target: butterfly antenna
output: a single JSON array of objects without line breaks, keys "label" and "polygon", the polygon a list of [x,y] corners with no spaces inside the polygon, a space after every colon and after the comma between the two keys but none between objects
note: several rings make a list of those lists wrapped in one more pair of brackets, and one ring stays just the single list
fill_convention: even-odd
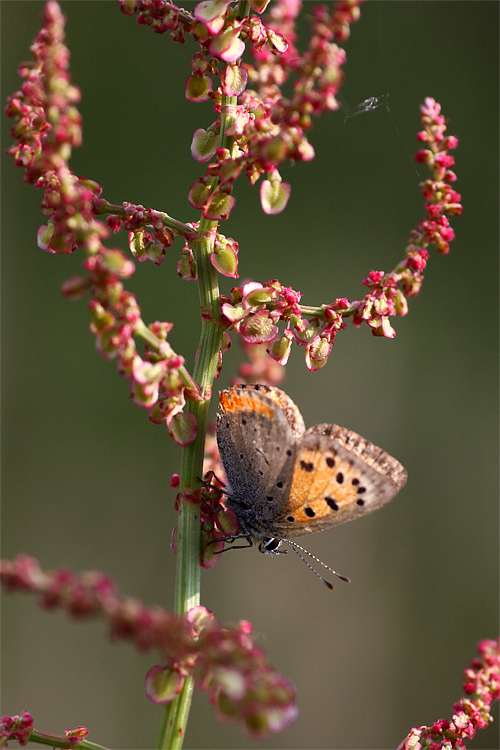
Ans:
[{"label": "butterfly antenna", "polygon": [[308,562],[298,550],[300,550],[306,554],[343,581],[350,583],[350,579],[338,573],[310,552],[296,543],[286,539],[281,540],[292,547],[293,550],[302,560],[313,573],[330,589],[334,589],[334,586],[320,575]]}]

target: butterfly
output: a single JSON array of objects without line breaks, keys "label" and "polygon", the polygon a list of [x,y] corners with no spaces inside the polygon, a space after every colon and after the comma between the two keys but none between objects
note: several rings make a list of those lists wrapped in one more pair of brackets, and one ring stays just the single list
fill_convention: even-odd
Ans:
[{"label": "butterfly", "polygon": [[406,483],[407,473],[398,461],[354,432],[333,424],[319,424],[306,431],[302,417],[297,407],[285,393],[277,388],[257,384],[233,386],[221,392],[217,422],[217,443],[229,486],[225,491],[225,506],[235,512],[242,532],[236,538],[246,538],[250,545],[257,544],[261,552],[276,554],[282,541],[304,550],[290,539],[326,529],[371,513],[391,501]]}]

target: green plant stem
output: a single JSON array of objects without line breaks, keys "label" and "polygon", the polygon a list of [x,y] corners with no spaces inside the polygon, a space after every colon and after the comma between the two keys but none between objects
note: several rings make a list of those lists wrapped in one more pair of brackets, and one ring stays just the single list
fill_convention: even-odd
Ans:
[{"label": "green plant stem", "polygon": [[[175,599],[175,614],[183,615],[200,603],[200,521],[199,506],[195,503],[183,500],[182,492],[200,489],[203,475],[204,446],[212,384],[216,374],[223,330],[218,321],[220,315],[219,292],[216,272],[210,262],[210,254],[213,250],[214,234],[210,232],[216,222],[201,222],[200,230],[204,235],[194,246],[198,272],[200,303],[203,309],[207,311],[210,319],[203,319],[201,337],[193,377],[200,389],[203,400],[189,403],[188,409],[197,418],[197,435],[194,441],[183,450],[180,478],[180,501],[177,542],[177,561]],[[187,677],[180,695],[165,708],[158,736],[157,748],[182,748],[193,691],[193,677]]]},{"label": "green plant stem", "polygon": [[[180,477],[180,493],[177,547],[175,599],[175,613],[183,616],[192,608],[200,604],[200,521],[199,505],[182,497],[199,489],[202,484],[204,449],[209,407],[212,393],[212,386],[216,376],[223,333],[223,329],[219,322],[221,314],[217,274],[210,260],[215,241],[217,222],[202,219],[199,226],[197,242],[192,242],[197,268],[200,305],[203,312],[200,341],[193,376],[202,396],[201,400],[188,402],[188,410],[195,415],[197,422],[197,435],[194,441],[183,450]],[[194,686],[193,679],[190,675],[185,681],[181,692],[177,698],[165,707],[158,734],[156,747],[161,749],[180,750],[184,739]],[[232,139],[224,134],[233,115],[221,113],[221,128],[220,147],[232,148]],[[223,97],[223,104],[235,105],[236,98]],[[211,187],[214,191],[218,182],[217,178]]]},{"label": "green plant stem", "polygon": [[[190,240],[196,237],[196,233],[193,228],[171,217],[167,213],[158,211],[157,212],[161,217],[164,226],[170,229],[179,235],[184,237],[189,240]],[[124,218],[128,215],[124,206],[120,205],[112,204],[104,200],[100,200],[95,206],[95,211],[97,215],[108,215],[110,214]]]},{"label": "green plant stem", "polygon": [[[70,749],[75,747],[75,743],[66,738],[55,735],[51,735],[32,730],[29,737],[29,742],[55,747]],[[108,750],[105,747],[91,742],[85,739],[78,741],[77,746],[79,750]]]}]

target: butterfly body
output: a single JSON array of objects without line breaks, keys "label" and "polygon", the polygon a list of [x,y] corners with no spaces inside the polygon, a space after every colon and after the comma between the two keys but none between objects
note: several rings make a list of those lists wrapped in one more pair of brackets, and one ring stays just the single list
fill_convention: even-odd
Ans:
[{"label": "butterfly body", "polygon": [[333,424],[317,425],[306,431],[300,412],[288,396],[278,389],[260,385],[238,385],[221,392],[217,428],[217,439],[222,462],[229,485],[225,505],[236,513],[243,534],[258,544],[261,551],[274,552],[277,546],[273,540],[285,540],[313,533],[358,518],[376,510],[392,500],[406,482],[406,472],[398,461],[354,432]]}]

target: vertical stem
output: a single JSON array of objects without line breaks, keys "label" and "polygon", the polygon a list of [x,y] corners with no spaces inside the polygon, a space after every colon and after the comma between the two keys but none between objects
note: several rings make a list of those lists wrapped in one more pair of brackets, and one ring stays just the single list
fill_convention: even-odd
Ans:
[{"label": "vertical stem", "polygon": [[[210,262],[210,255],[214,242],[214,233],[209,233],[214,222],[201,222],[200,233],[209,230],[194,246],[197,265],[201,306],[210,313],[210,319],[203,319],[200,343],[193,375],[204,397],[202,401],[189,403],[188,409],[197,418],[197,435],[194,441],[183,450],[180,479],[180,503],[178,524],[175,599],[175,613],[181,615],[186,614],[191,608],[200,604],[200,516],[198,504],[182,500],[182,491],[200,489],[203,472],[204,446],[212,384],[215,378],[222,339],[222,329],[217,321],[220,315],[219,292],[216,273]],[[178,697],[165,708],[159,732],[157,747],[181,749],[193,694],[193,677],[187,677],[182,690]]]},{"label": "vertical stem", "polygon": [[[204,446],[212,387],[217,370],[223,330],[218,321],[221,315],[217,274],[210,261],[210,256],[214,246],[217,222],[201,219],[199,229],[199,239],[193,246],[197,268],[200,304],[202,309],[207,313],[202,319],[201,336],[193,376],[201,391],[204,400],[189,403],[188,410],[197,418],[197,435],[194,441],[183,449],[180,478],[180,501],[177,544],[175,602],[175,614],[184,615],[192,608],[200,604],[200,514],[198,505],[182,499],[182,492],[200,489],[203,472]],[[156,747],[180,750],[183,743],[194,687],[192,677],[187,677],[180,695],[165,707],[159,729]],[[222,113],[220,146],[230,148],[233,142],[225,134],[231,115]],[[236,98],[223,97],[223,104],[236,104]],[[218,183],[216,178],[212,186],[212,192]]]}]

